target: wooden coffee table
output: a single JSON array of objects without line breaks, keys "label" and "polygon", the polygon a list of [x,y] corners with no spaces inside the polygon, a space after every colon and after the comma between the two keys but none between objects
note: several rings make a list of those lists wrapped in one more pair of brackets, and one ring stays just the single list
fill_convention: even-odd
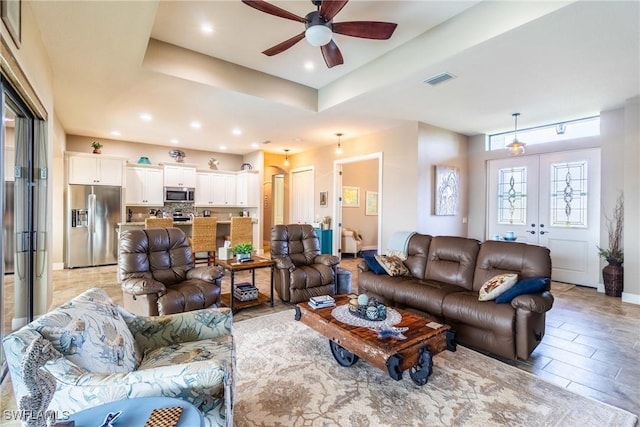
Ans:
[{"label": "wooden coffee table", "polygon": [[[372,365],[386,372],[395,380],[402,380],[403,372],[408,370],[411,378],[416,385],[425,385],[432,371],[432,357],[444,350],[456,351],[455,333],[451,331],[450,326],[438,323],[433,320],[402,309],[395,309],[403,318],[395,327],[408,327],[407,331],[403,332],[407,339],[402,340],[394,338],[379,339],[376,331],[364,326],[354,326],[339,321],[333,317],[332,312],[335,307],[312,309],[307,302],[297,303],[295,318],[329,339],[331,350],[337,362],[343,366],[351,366],[361,358]],[[335,296],[337,306],[348,304],[349,297],[345,295]]]}]

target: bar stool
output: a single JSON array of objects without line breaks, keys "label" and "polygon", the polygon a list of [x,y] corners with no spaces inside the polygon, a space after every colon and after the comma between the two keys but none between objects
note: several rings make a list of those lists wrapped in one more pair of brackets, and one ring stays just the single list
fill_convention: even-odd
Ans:
[{"label": "bar stool", "polygon": [[168,228],[173,227],[173,218],[146,218],[145,221],[145,229],[152,228]]},{"label": "bar stool", "polygon": [[244,242],[253,242],[252,235],[253,225],[252,218],[248,217],[232,217],[230,227],[230,234],[224,237],[226,241],[230,241],[231,247],[239,243]]},{"label": "bar stool", "polygon": [[[196,264],[205,262],[209,265],[216,265],[216,259],[217,217],[194,217],[192,224],[192,234],[190,241]],[[201,252],[206,252],[207,254],[206,258],[199,258],[195,255]]]}]

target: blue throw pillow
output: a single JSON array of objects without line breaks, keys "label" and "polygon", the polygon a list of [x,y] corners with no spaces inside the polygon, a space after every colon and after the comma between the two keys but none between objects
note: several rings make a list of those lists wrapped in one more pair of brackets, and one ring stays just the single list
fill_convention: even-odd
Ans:
[{"label": "blue throw pillow", "polygon": [[500,295],[495,300],[496,303],[510,303],[512,299],[519,295],[539,292],[545,289],[549,285],[550,279],[546,277],[532,277],[530,278],[526,278],[521,280],[512,287]]},{"label": "blue throw pillow", "polygon": [[387,274],[384,268],[380,265],[378,261],[376,260],[374,255],[365,254],[363,257],[367,265],[371,271],[378,275],[383,274]]}]

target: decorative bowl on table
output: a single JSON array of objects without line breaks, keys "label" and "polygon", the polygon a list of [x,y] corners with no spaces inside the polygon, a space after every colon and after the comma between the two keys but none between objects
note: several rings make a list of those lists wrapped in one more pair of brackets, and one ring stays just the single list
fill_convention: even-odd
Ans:
[{"label": "decorative bowl on table", "polygon": [[349,313],[354,316],[358,317],[365,320],[374,321],[382,321],[387,319],[387,308],[383,304],[379,304],[375,298],[362,298],[361,294],[359,298],[352,298],[349,303]]},{"label": "decorative bowl on table", "polygon": [[503,236],[501,240],[508,241],[512,242],[517,240],[517,237],[515,236]]}]

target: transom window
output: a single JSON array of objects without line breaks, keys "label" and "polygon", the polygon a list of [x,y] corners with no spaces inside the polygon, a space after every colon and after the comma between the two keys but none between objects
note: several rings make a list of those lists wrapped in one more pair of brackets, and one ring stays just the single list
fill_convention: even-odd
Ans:
[{"label": "transom window", "polygon": [[[518,130],[518,140],[524,142],[527,146],[545,143],[600,135],[600,116],[585,118]],[[514,138],[514,130],[490,135],[487,141],[487,150],[489,151],[505,149],[506,145],[512,142]]]}]

